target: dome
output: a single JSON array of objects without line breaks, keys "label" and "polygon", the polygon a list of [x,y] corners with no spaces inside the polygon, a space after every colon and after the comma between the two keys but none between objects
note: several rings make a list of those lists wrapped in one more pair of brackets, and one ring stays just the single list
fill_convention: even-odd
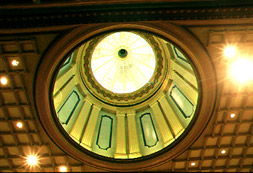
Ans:
[{"label": "dome", "polygon": [[191,128],[190,124],[194,124],[197,115],[195,113],[198,104],[199,96],[199,88],[196,75],[194,69],[187,56],[177,45],[173,44],[170,40],[166,40],[157,35],[144,31],[126,30],[103,33],[84,41],[67,55],[55,73],[55,78],[53,82],[52,100],[58,123],[65,132],[77,146],[95,158],[104,157],[112,161],[136,161],[150,157],[156,157],[162,152],[171,149]]}]

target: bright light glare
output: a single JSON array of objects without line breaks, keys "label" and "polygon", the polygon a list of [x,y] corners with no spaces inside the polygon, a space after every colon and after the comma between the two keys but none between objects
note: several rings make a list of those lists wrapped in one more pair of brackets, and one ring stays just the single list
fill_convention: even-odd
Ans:
[{"label": "bright light glare", "polygon": [[233,114],[232,112],[230,115],[231,118],[234,118],[235,116],[234,112]]},{"label": "bright light glare", "polygon": [[197,163],[193,162],[192,161],[191,166],[195,166],[196,164]]},{"label": "bright light glare", "polygon": [[14,60],[12,60],[11,64],[14,66],[18,66],[19,62],[20,61]]},{"label": "bright light glare", "polygon": [[238,59],[238,60],[234,62],[231,66],[231,75],[234,79],[239,81],[242,82],[246,82],[253,79],[253,62],[251,60],[247,59]]},{"label": "bright light glare", "polygon": [[225,154],[226,152],[226,150],[221,150],[221,154]]},{"label": "bright light glare", "polygon": [[67,172],[67,167],[65,166],[60,166],[59,169],[60,172]]},{"label": "bright light glare", "polygon": [[224,54],[226,57],[231,58],[235,56],[236,52],[236,47],[234,46],[227,46],[224,50]]},{"label": "bright light glare", "polygon": [[2,77],[0,80],[2,85],[6,85],[7,83],[7,78],[6,77]]},{"label": "bright light glare", "polygon": [[16,126],[19,128],[22,128],[23,126],[22,122],[17,122]]},{"label": "bright light glare", "polygon": [[36,165],[37,165],[37,157],[34,155],[29,155],[27,158],[27,164],[31,166]]},{"label": "bright light glare", "polygon": [[[129,32],[116,32],[105,37],[96,47],[92,55],[91,64],[91,68],[95,78],[103,87],[115,93],[130,93],[135,91],[139,89],[145,85],[151,78],[154,72],[156,64],[156,60],[155,55],[152,48],[146,40],[140,36],[136,34]],[[127,56],[123,58],[119,55],[119,50],[123,49],[127,51]]]}]

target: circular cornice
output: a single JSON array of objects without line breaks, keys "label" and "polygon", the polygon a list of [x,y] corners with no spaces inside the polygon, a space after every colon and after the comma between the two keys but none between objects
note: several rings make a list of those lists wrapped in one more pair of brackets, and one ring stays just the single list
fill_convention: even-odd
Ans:
[{"label": "circular cornice", "polygon": [[[155,167],[168,162],[170,160],[186,150],[200,135],[205,128],[213,112],[216,101],[216,77],[212,62],[209,57],[204,48],[192,35],[180,27],[166,23],[155,22],[153,23],[142,23],[114,24],[81,26],[81,27],[75,29],[68,34],[64,36],[53,45],[46,53],[39,67],[36,78],[35,89],[35,97],[36,109],[41,123],[44,129],[52,140],[63,150],[70,155],[80,161],[93,167],[97,167],[101,169],[112,171],[141,171]],[[198,105],[196,109],[196,114],[194,123],[197,125],[182,136],[181,135],[177,141],[161,152],[157,153],[160,157],[147,157],[136,162],[113,162],[102,157],[99,159],[92,156],[86,151],[81,148],[77,143],[73,142],[67,134],[61,129],[54,110],[51,96],[52,90],[52,83],[55,71],[65,56],[79,44],[101,33],[108,32],[115,30],[123,30],[121,29],[141,30],[150,32],[172,42],[187,54],[191,63],[199,77],[198,79],[200,92],[199,95]],[[189,126],[193,126],[192,122]]]}]

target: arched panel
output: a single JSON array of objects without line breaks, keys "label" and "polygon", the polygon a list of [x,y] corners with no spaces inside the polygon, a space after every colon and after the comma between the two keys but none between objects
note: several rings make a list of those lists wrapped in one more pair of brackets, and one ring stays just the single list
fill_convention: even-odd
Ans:
[{"label": "arched panel", "polygon": [[58,111],[57,114],[61,123],[67,125],[71,117],[80,101],[80,98],[77,92],[76,91],[72,91],[71,93],[63,104]]},{"label": "arched panel", "polygon": [[101,149],[106,150],[110,148],[111,148],[112,134],[113,119],[110,117],[106,115],[104,115],[101,117],[100,126],[99,124],[99,129],[97,137],[96,145]]},{"label": "arched panel", "polygon": [[192,71],[193,70],[190,63],[184,54],[180,49],[177,49],[179,48],[175,46],[171,44],[170,43],[171,48],[172,48],[175,59],[175,62],[179,64],[190,71]]},{"label": "arched panel", "polygon": [[147,114],[143,114],[140,118],[140,121],[142,133],[143,138],[144,142],[144,145],[150,147],[152,147],[156,145],[159,140],[157,135],[153,121],[151,117],[150,113],[145,113]]},{"label": "arched panel", "polygon": [[174,46],[173,45],[173,49],[176,55],[176,59],[177,58],[187,63],[190,63],[188,61],[182,53]]},{"label": "arched panel", "polygon": [[191,116],[194,112],[194,106],[190,101],[179,88],[175,85],[174,85],[171,90],[170,92],[170,96],[176,105],[177,107],[183,115],[186,118],[190,118]]}]

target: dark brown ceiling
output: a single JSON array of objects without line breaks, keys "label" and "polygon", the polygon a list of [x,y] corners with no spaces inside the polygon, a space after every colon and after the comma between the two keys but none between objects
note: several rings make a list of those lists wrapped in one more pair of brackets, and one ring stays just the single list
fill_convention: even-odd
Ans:
[{"label": "dark brown ceiling", "polygon": [[[45,51],[50,47],[54,40],[66,31],[75,26],[87,23],[86,18],[91,23],[145,21],[169,21],[177,24],[189,22],[187,26],[182,24],[185,29],[189,31],[203,43],[213,62],[217,75],[218,102],[212,118],[206,129],[194,144],[180,155],[169,162],[153,169],[144,171],[212,171],[253,172],[253,86],[238,87],[232,82],[226,79],[224,72],[228,67],[226,60],[220,58],[218,46],[225,43],[227,37],[235,32],[241,34],[238,43],[245,46],[252,44],[252,31],[253,27],[252,16],[253,2],[244,0],[238,1],[220,1],[221,6],[214,6],[202,8],[199,4],[198,8],[173,6],[163,8],[157,3],[155,8],[150,8],[149,3],[130,10],[126,8],[131,6],[125,4],[124,10],[119,10],[120,6],[103,9],[90,11],[84,6],[80,6],[80,10],[76,12],[77,7],[69,7],[62,11],[53,5],[49,8],[56,10],[48,13],[42,10],[37,12],[33,11],[22,11],[22,9],[37,5],[32,1],[25,0],[19,1],[1,1],[0,9],[4,9],[0,14],[0,76],[7,76],[10,82],[5,86],[0,85],[0,171],[30,171],[24,165],[24,157],[30,152],[37,152],[40,156],[40,167],[34,170],[39,171],[58,171],[58,166],[63,164],[68,166],[69,171],[104,171],[87,164],[82,163],[69,156],[57,147],[46,134],[39,122],[34,105],[33,86],[37,69]],[[214,33],[224,36],[223,41],[217,42],[207,39],[208,33]],[[9,65],[14,56],[20,60],[20,65],[15,68]],[[50,5],[59,1],[45,1],[41,0],[39,4],[48,9]],[[20,129],[16,127],[16,121],[24,121],[24,128]],[[251,42],[244,42],[246,36],[251,37]],[[229,116],[233,112],[237,114],[233,120]],[[105,13],[105,18],[96,17]],[[227,150],[225,154],[220,153],[222,149]],[[196,162],[196,166],[191,166],[191,162]],[[125,18],[120,14],[126,11]],[[13,2],[16,7],[10,7]],[[176,1],[170,1],[175,5]],[[136,20],[131,20],[134,16]],[[89,1],[80,1],[84,3]],[[76,1],[70,2],[81,3]]]}]

